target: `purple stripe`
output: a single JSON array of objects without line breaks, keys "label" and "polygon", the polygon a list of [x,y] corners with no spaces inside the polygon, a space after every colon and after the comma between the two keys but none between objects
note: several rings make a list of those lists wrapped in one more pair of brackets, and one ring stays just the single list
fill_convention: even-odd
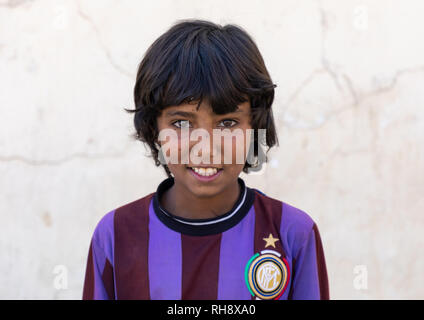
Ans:
[{"label": "purple stripe", "polygon": [[99,222],[94,233],[94,237],[97,243],[102,247],[105,252],[106,256],[113,266],[114,256],[114,219],[115,209],[105,215]]},{"label": "purple stripe", "polygon": [[170,229],[158,220],[153,208],[153,202],[152,200],[149,209],[149,254],[148,258],[149,268],[149,274],[150,296],[152,300],[181,300],[182,265],[181,234]]},{"label": "purple stripe", "polygon": [[295,289],[293,296],[294,300],[300,299],[305,300],[316,299],[320,299],[320,293],[318,279],[318,273],[316,261],[315,235],[312,231],[312,233],[304,247],[301,251],[300,255],[297,261],[296,261],[300,267],[295,270],[298,276],[295,280],[293,284]]},{"label": "purple stripe", "polygon": [[229,300],[233,299],[242,300],[250,300],[251,296],[245,283],[244,276],[245,267],[250,258],[254,255],[254,238],[255,216],[254,207],[252,206],[248,213],[241,222],[232,228],[224,232],[221,239],[220,258],[218,286],[218,300]]},{"label": "purple stripe", "polygon": [[106,258],[102,249],[97,245],[95,241],[93,241],[92,244],[93,259],[93,263],[95,271],[94,274],[94,295],[93,299],[108,299],[107,293],[103,284],[102,275],[106,261]]}]

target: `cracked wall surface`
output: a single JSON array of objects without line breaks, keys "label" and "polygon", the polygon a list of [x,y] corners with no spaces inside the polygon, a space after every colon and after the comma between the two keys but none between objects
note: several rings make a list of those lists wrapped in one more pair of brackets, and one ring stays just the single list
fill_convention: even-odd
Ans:
[{"label": "cracked wall surface", "polygon": [[132,140],[132,118],[123,108],[133,109],[132,92],[137,66],[148,46],[178,19],[193,18],[209,19],[220,24],[235,23],[245,28],[256,41],[277,89],[273,106],[280,146],[270,151],[270,161],[261,175],[242,175],[247,184],[305,211],[315,220],[321,233],[330,281],[330,297],[334,299],[423,299],[424,197],[424,111],[424,23],[421,16],[424,9],[424,2],[418,0],[330,1],[263,1],[259,2],[225,1],[114,1],[110,0],[70,1],[0,0],[0,206],[3,229],[0,235],[0,299],[80,299],[90,238],[99,219],[112,209],[151,193],[165,177],[162,169],[156,168],[142,145]]}]

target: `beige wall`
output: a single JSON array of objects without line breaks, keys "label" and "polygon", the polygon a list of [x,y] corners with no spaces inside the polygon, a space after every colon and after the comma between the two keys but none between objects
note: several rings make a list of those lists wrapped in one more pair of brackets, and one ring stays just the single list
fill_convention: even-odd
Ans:
[{"label": "beige wall", "polygon": [[132,91],[137,65],[148,46],[176,20],[186,18],[205,18],[221,24],[236,23],[245,28],[256,41],[277,87],[274,110],[279,132],[280,147],[272,151],[272,160],[262,175],[244,177],[248,185],[308,212],[320,229],[328,265],[332,299],[424,299],[424,236],[424,161],[423,157],[424,135],[424,24],[422,17],[424,2],[420,0],[396,1],[216,1],[50,1],[0,0],[0,207],[2,228],[0,234],[0,298],[49,299],[80,299],[90,236],[98,220],[110,210],[150,193],[165,176],[147,156],[143,145],[128,138],[133,130],[131,117],[122,108],[133,108]]}]

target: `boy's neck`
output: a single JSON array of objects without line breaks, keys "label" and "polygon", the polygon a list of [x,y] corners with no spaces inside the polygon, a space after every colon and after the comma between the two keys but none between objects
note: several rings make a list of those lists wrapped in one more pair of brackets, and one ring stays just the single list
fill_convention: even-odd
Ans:
[{"label": "boy's neck", "polygon": [[161,197],[160,202],[164,209],[176,216],[189,219],[203,219],[214,218],[222,215],[231,210],[236,202],[241,192],[238,180],[236,180],[234,185],[230,186],[222,192],[213,197],[201,198],[197,197],[191,193],[188,192],[175,181],[171,188],[168,189]]}]

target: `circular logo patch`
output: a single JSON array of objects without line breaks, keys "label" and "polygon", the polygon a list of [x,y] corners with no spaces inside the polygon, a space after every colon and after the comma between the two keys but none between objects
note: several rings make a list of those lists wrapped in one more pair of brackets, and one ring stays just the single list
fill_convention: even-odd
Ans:
[{"label": "circular logo patch", "polygon": [[287,286],[289,277],[290,277],[288,264],[284,257],[281,261],[279,252],[271,250],[262,250],[261,254],[257,253],[250,259],[246,266],[245,273],[245,278],[246,284],[252,296],[262,299],[279,299],[284,292]]}]

